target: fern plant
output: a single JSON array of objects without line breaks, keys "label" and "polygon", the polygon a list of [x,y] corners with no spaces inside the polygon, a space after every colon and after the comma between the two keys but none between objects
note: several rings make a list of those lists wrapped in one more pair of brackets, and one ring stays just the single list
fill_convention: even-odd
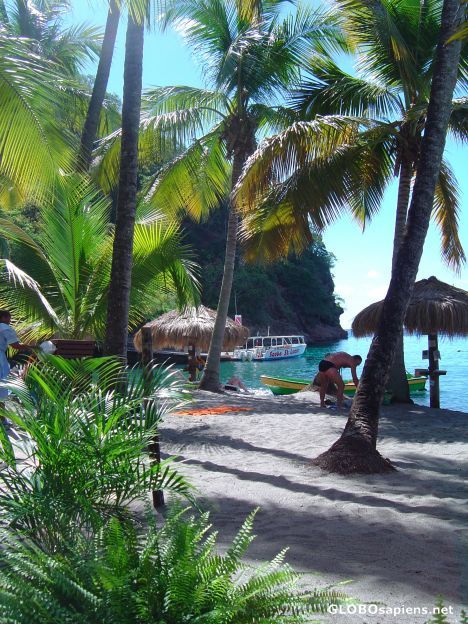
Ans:
[{"label": "fern plant", "polygon": [[180,402],[179,383],[171,370],[155,366],[145,378],[134,371],[126,373],[119,361],[112,358],[92,358],[73,361],[50,355],[29,366],[23,376],[12,378],[5,384],[10,392],[10,398],[0,410],[0,414],[14,423],[16,435],[8,436],[4,428],[0,426],[0,459],[4,464],[0,474],[0,519],[13,528],[26,531],[42,544],[52,547],[74,528],[80,530],[99,527],[110,515],[125,516],[131,502],[156,489],[169,489],[188,495],[189,487],[185,480],[171,468],[169,459],[158,464],[149,462],[147,450],[157,431],[158,423],[167,410]]},{"label": "fern plant", "polygon": [[341,593],[327,589],[306,593],[298,589],[299,576],[283,563],[284,552],[262,567],[253,569],[241,561],[252,540],[253,512],[247,519],[224,556],[216,551],[216,533],[211,532],[206,513],[200,519],[184,518],[184,511],[172,511],[162,528],[151,527],[147,535],[139,535],[131,525],[114,519],[107,523],[92,540],[83,538],[71,548],[59,554],[48,554],[33,544],[9,543],[0,553],[0,622],[47,624],[59,622],[86,624],[236,624],[281,622],[291,624],[309,621],[312,613],[324,611],[329,603],[338,604],[348,600]]}]

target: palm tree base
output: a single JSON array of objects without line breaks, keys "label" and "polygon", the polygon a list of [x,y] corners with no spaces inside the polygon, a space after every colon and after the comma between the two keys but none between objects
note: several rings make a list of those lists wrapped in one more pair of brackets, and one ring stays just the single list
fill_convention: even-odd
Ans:
[{"label": "palm tree base", "polygon": [[219,377],[215,375],[208,375],[206,370],[201,380],[199,385],[199,389],[211,392],[220,394],[224,394],[224,390],[221,384],[220,385]]},{"label": "palm tree base", "polygon": [[328,450],[312,460],[311,464],[329,472],[343,475],[352,474],[381,474],[396,471],[396,469],[391,463],[389,459],[385,458],[365,440],[361,438],[347,436],[339,439]]}]

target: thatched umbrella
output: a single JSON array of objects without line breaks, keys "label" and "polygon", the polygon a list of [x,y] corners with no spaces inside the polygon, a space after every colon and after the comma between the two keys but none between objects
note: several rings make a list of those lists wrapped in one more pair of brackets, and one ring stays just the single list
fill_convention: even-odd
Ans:
[{"label": "thatched umbrella", "polygon": [[[432,276],[427,279],[421,280],[415,283],[412,297],[405,318],[404,327],[408,333],[420,335],[424,333],[428,335],[429,346],[427,356],[429,363],[428,373],[430,377],[431,407],[440,407],[439,390],[439,376],[446,373],[438,369],[438,361],[440,357],[438,349],[438,334],[450,336],[468,336],[468,292],[445,283]],[[383,300],[370,305],[360,312],[355,318],[352,325],[353,334],[358,337],[374,334],[377,329],[383,304]]]},{"label": "thatched umbrella", "polygon": [[[169,347],[176,349],[184,350],[189,346],[193,346],[200,350],[206,351],[209,347],[216,317],[216,312],[201,305],[197,307],[188,307],[181,311],[173,310],[144,325],[151,328],[154,351]],[[249,330],[244,326],[237,324],[231,318],[227,318],[224,336],[223,348],[228,351],[245,342],[249,335]],[[134,340],[135,347],[140,353],[142,350],[142,339],[141,330],[136,333]]]}]

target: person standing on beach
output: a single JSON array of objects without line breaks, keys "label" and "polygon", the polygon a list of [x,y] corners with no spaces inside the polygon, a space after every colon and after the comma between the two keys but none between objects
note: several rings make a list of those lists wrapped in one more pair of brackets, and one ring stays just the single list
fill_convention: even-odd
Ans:
[{"label": "person standing on beach", "polygon": [[340,372],[342,368],[350,368],[354,385],[358,387],[359,380],[357,376],[356,369],[362,362],[362,358],[359,354],[353,356],[345,352],[327,353],[319,363],[319,369],[318,382],[320,385],[320,403],[321,407],[326,407],[325,402],[325,398],[328,387],[331,382],[337,385],[337,406],[342,407],[344,395],[344,382]]},{"label": "person standing on beach", "polygon": [[[17,335],[14,329],[10,326],[11,320],[11,313],[7,310],[0,310],[0,381],[6,380],[10,371],[10,367],[6,355],[7,348],[10,346],[17,350],[26,349],[31,349],[32,347],[28,345],[20,343]],[[8,391],[4,388],[0,388],[0,401],[8,396]]]}]

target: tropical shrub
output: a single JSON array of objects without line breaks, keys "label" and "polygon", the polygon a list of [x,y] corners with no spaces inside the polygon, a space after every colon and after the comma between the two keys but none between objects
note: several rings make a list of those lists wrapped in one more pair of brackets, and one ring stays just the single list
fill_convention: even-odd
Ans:
[{"label": "tropical shrub", "polygon": [[[3,237],[13,245],[11,258],[3,259],[4,279],[0,287],[0,305],[10,309],[19,329],[25,330],[34,339],[53,336],[80,339],[90,335],[97,338],[104,336],[113,242],[112,228],[109,224],[110,202],[98,194],[84,178],[70,176],[57,185],[53,201],[42,206],[36,226],[37,234],[33,235],[10,219],[0,217],[0,227]],[[135,228],[130,317],[130,329],[139,323],[158,306],[159,297],[169,292],[180,305],[197,299],[198,284],[189,248],[184,244],[178,227],[153,211],[144,213],[142,209]]]},{"label": "tropical shrub", "polygon": [[253,513],[249,516],[224,556],[216,552],[216,533],[211,532],[206,513],[200,520],[183,518],[183,511],[172,512],[162,528],[151,527],[147,535],[139,535],[133,526],[112,519],[93,539],[83,538],[71,548],[60,553],[48,554],[33,544],[8,542],[8,547],[0,550],[0,621],[5,622],[46,624],[60,622],[87,624],[188,624],[295,623],[308,621],[311,613],[325,611],[329,603],[340,604],[346,599],[341,593],[328,589],[306,593],[298,589],[299,576],[283,563],[284,551],[261,568],[251,568],[241,561],[253,538],[252,533]]},{"label": "tropical shrub", "polygon": [[29,366],[22,377],[13,378],[5,384],[11,393],[0,413],[15,425],[14,431],[10,436],[0,425],[0,461],[4,463],[0,475],[0,521],[12,529],[25,532],[43,545],[53,547],[74,532],[99,528],[111,516],[128,517],[130,503],[147,495],[151,490],[166,489],[188,495],[189,487],[185,480],[171,468],[169,459],[156,464],[149,460],[147,448],[156,435],[159,420],[181,400],[178,391],[180,384],[170,369],[155,366],[146,377],[131,370],[127,374],[118,360],[111,358],[92,358],[73,361],[54,356],[48,356]]}]

